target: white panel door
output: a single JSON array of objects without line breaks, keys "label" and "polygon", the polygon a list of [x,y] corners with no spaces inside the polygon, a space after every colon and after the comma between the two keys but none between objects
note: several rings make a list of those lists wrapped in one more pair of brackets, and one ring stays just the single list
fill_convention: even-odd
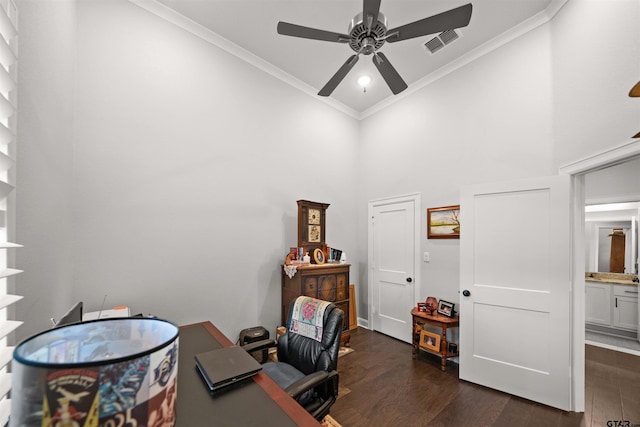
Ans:
[{"label": "white panel door", "polygon": [[463,231],[461,241],[460,378],[564,410],[570,410],[570,344],[571,274],[570,179],[567,175],[504,183],[480,185],[463,189],[461,200]]},{"label": "white panel door", "polygon": [[411,342],[412,321],[410,311],[415,304],[414,297],[415,281],[414,266],[415,252],[415,200],[373,206],[371,219],[373,260],[372,266],[373,282],[373,304],[372,311],[373,329],[406,342]]}]

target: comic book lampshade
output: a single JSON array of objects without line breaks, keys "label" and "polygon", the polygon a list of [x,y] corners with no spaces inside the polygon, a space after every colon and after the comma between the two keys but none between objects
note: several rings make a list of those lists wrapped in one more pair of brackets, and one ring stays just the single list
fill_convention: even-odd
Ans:
[{"label": "comic book lampshade", "polygon": [[177,391],[178,327],[164,319],[141,318],[113,318],[72,324],[42,332],[20,343],[13,353],[10,427],[61,426],[93,427],[104,426],[175,426]]}]

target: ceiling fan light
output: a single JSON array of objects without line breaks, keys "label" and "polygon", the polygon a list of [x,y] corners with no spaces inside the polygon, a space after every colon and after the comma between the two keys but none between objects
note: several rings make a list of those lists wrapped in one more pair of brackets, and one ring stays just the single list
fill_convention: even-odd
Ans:
[{"label": "ceiling fan light", "polygon": [[364,87],[368,86],[371,81],[371,77],[367,75],[363,75],[358,78],[357,82],[360,86]]}]

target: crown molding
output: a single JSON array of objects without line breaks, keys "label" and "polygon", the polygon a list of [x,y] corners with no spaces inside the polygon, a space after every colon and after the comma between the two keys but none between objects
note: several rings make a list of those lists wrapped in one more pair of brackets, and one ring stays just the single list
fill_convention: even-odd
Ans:
[{"label": "crown molding", "polygon": [[596,170],[615,165],[636,157],[640,157],[640,140],[630,140],[611,148],[589,156],[571,163],[564,165],[559,168],[559,174],[570,175],[574,175]]},{"label": "crown molding", "polygon": [[127,0],[131,3],[218,47],[257,68],[286,83],[314,98],[358,120],[362,120],[419,91],[425,87],[483,56],[535,29],[549,22],[569,0],[552,0],[544,10],[488,41],[476,48],[419,80],[402,93],[386,99],[369,108],[361,113],[330,97],[319,97],[316,93],[316,89],[293,76],[216,33],[155,0]]},{"label": "crown molding", "polygon": [[214,45],[278,79],[311,96],[315,99],[328,105],[356,119],[360,120],[360,113],[353,109],[329,97],[318,97],[314,88],[259,57],[198,23],[180,14],[174,10],[155,0],[127,0],[131,3],[169,22],[201,39]]},{"label": "crown molding", "polygon": [[361,119],[368,117],[413,94],[421,90],[432,83],[461,68],[481,57],[490,53],[504,45],[549,22],[569,0],[552,0],[544,10],[495,37],[424,77],[414,83],[406,90],[400,94],[393,97],[389,97],[366,110],[361,113]]}]

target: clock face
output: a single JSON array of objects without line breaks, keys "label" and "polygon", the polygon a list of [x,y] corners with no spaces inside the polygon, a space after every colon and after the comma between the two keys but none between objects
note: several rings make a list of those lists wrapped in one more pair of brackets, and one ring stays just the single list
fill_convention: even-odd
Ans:
[{"label": "clock face", "polygon": [[320,223],[320,210],[316,209],[309,209],[308,212],[308,220],[309,224],[315,224],[319,225]]},{"label": "clock face", "polygon": [[320,237],[321,233],[320,226],[316,225],[309,225],[308,234],[308,241],[311,242],[321,242]]}]

